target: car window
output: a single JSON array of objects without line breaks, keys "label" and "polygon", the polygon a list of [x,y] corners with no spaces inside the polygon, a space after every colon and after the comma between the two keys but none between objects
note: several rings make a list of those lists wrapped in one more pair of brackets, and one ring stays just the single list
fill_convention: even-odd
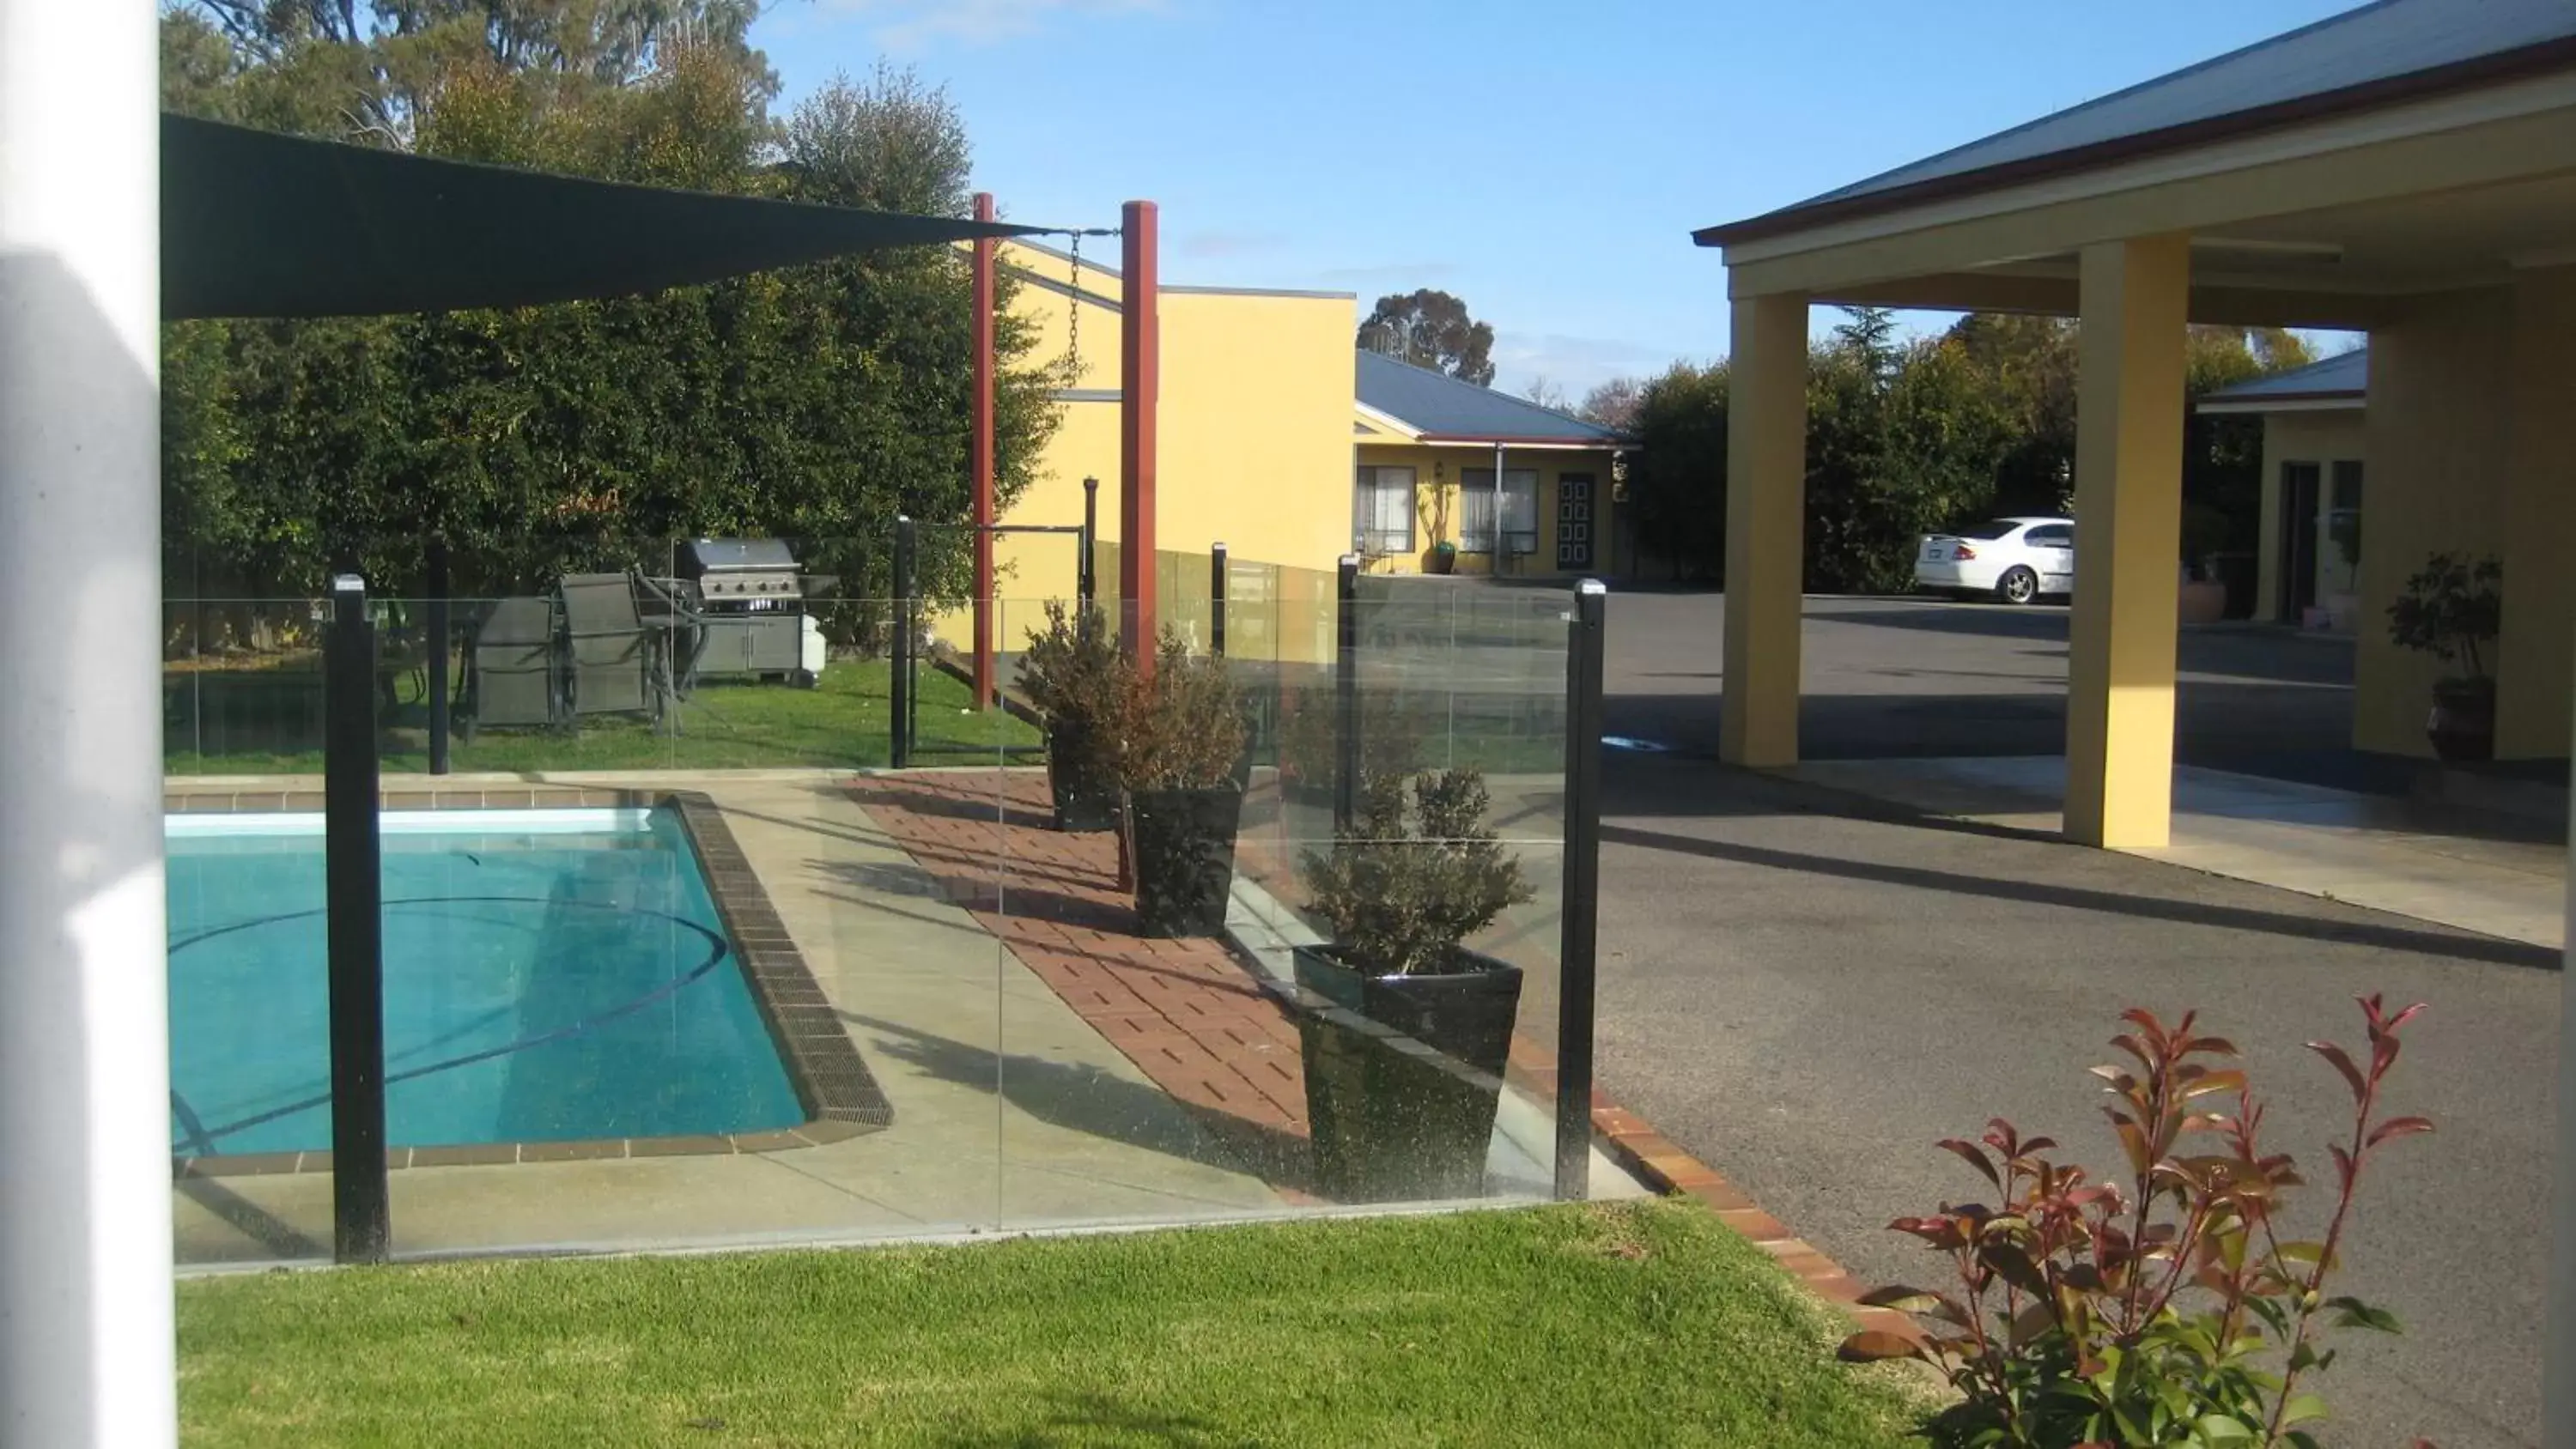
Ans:
[{"label": "car window", "polygon": [[1988,541],[2001,539],[2011,534],[2022,525],[2009,520],[1989,520],[1956,530],[1955,536],[1966,539]]},{"label": "car window", "polygon": [[2070,525],[2045,525],[2031,529],[2025,540],[2033,545],[2054,546],[2063,546],[2072,544],[2072,531]]}]

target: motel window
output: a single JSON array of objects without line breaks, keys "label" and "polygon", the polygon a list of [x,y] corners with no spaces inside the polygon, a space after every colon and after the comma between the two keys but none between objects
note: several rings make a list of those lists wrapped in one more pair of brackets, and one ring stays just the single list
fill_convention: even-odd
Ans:
[{"label": "motel window", "polygon": [[1357,549],[1365,556],[1389,556],[1413,552],[1415,468],[1407,466],[1361,466],[1357,470],[1354,498],[1354,538]]},{"label": "motel window", "polygon": [[[1502,476],[1502,540],[1506,553],[1524,555],[1536,552],[1538,472],[1530,469],[1505,469]],[[1496,491],[1494,469],[1461,470],[1462,524],[1459,545],[1461,552],[1490,553],[1494,548]]]}]

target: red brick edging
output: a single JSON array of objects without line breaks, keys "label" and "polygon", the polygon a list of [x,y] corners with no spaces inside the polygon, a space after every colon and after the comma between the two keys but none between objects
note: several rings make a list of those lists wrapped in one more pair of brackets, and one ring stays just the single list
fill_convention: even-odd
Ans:
[{"label": "red brick edging", "polygon": [[[1130,898],[1116,889],[1113,836],[1061,834],[1045,827],[1050,800],[1042,772],[980,771],[863,776],[853,783],[852,796],[951,897],[1154,1082],[1253,1159],[1255,1171],[1290,1201],[1313,1201],[1301,1190],[1308,1133],[1297,1028],[1283,1003],[1256,982],[1226,946],[1213,940],[1164,940],[1137,935]],[[1591,1112],[1594,1134],[1614,1161],[1656,1191],[1687,1196],[1772,1256],[1791,1275],[1866,1328],[1920,1336],[1904,1314],[1858,1306],[1863,1289],[1842,1267],[1596,1087]],[[1543,1100],[1554,1100],[1556,1058],[1542,1046],[1516,1034],[1508,1074]]]}]

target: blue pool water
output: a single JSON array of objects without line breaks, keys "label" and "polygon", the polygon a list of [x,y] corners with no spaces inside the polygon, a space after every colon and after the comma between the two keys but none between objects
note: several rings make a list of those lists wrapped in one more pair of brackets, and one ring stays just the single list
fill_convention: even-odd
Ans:
[{"label": "blue pool water", "polygon": [[[399,1147],[761,1131],[793,1125],[804,1118],[675,813],[667,811],[388,812],[383,838],[385,1027],[389,1142]],[[319,816],[172,816],[168,866],[173,1153],[188,1156],[325,1149],[330,1145],[324,862]]]}]

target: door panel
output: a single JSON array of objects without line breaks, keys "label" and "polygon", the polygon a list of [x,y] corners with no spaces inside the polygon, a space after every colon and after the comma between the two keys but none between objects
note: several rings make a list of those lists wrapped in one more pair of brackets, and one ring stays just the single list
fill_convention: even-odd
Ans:
[{"label": "door panel", "polygon": [[1557,491],[1556,566],[1560,571],[1588,570],[1593,566],[1594,552],[1593,505],[1595,482],[1593,475],[1586,473],[1560,474]]}]

